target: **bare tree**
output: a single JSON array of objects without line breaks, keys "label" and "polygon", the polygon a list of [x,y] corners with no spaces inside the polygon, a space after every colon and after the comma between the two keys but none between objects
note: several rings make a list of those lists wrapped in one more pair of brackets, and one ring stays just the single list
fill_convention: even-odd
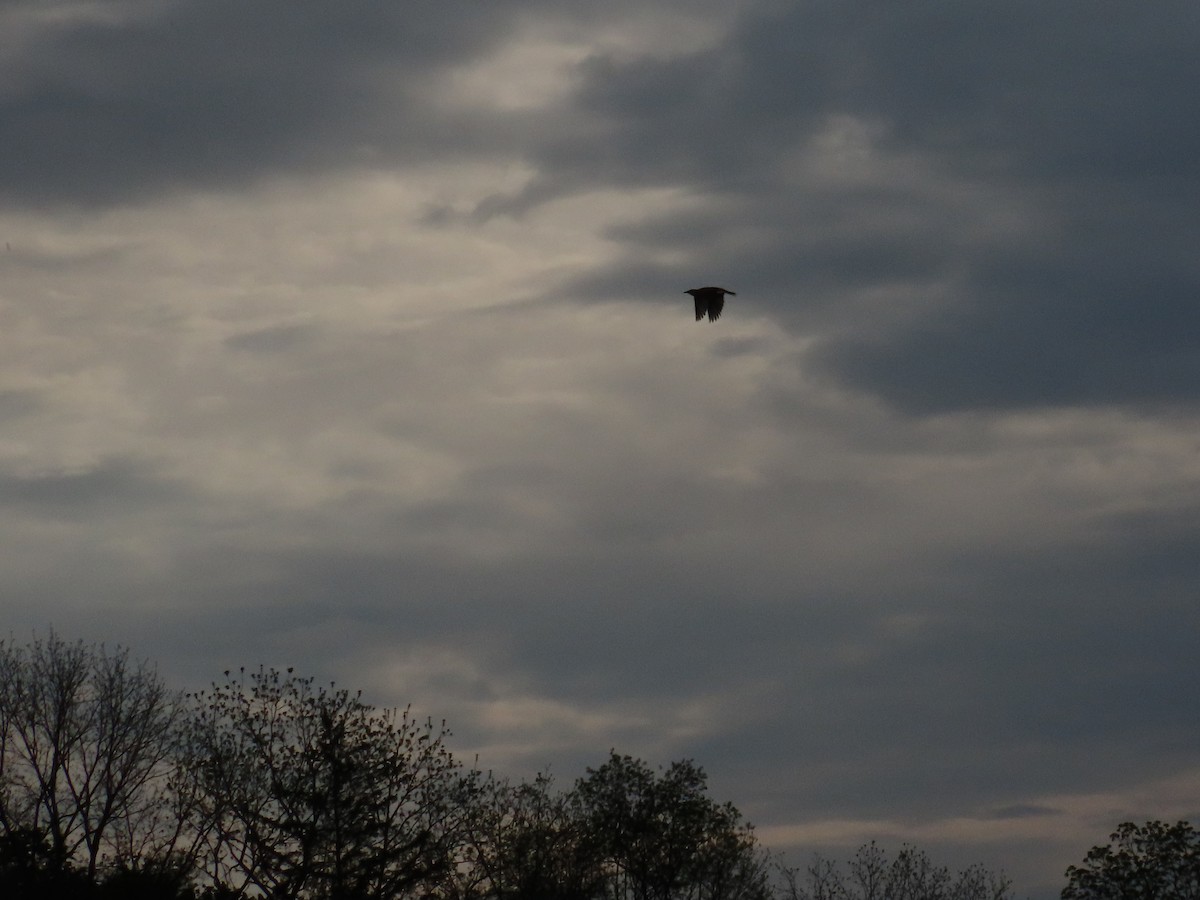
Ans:
[{"label": "bare tree", "polygon": [[313,689],[313,680],[261,669],[247,678],[243,673],[194,696],[195,704],[186,750],[200,803],[194,816],[195,829],[207,837],[205,865],[209,879],[237,890],[264,893],[274,898],[394,898],[428,890],[456,864],[467,779],[444,745],[447,729],[413,719],[407,710],[377,710],[344,690]]},{"label": "bare tree", "polygon": [[133,662],[125,649],[64,642],[54,633],[23,647],[0,641],[0,828],[6,836],[21,831],[45,835],[51,857],[60,864],[79,863],[93,879],[102,861],[120,867],[165,852],[157,838],[160,787],[169,777],[173,735],[180,711],[178,694],[167,689],[153,668],[144,662]]},{"label": "bare tree", "polygon": [[790,900],[1008,900],[1012,897],[1010,880],[976,864],[955,875],[946,867],[934,865],[925,852],[906,845],[892,859],[874,842],[861,846],[844,868],[818,854],[804,871],[784,868],[785,887],[782,896]]}]

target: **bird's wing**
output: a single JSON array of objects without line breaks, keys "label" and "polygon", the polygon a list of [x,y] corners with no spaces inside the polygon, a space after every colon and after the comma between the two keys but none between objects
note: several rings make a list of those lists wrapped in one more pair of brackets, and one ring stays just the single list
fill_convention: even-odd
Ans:
[{"label": "bird's wing", "polygon": [[695,304],[695,315],[696,321],[701,321],[704,317],[708,309],[708,304],[706,299],[699,293],[693,295]]},{"label": "bird's wing", "polygon": [[724,302],[724,297],[722,293],[716,292],[709,301],[708,308],[708,315],[709,321],[716,321],[720,316],[723,310]]}]

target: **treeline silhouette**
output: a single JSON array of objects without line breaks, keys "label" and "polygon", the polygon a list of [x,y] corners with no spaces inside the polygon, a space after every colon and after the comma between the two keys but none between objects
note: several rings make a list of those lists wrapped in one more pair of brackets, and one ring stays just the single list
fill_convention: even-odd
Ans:
[{"label": "treeline silhouette", "polygon": [[[658,769],[618,752],[563,789],[545,775],[518,783],[458,762],[446,747],[446,724],[368,705],[356,694],[276,669],[229,672],[208,690],[187,694],[168,689],[150,664],[132,660],[125,649],[65,642],[54,633],[25,645],[0,641],[0,898],[151,900],[401,900],[919,900],[1010,900],[1008,879],[977,866],[955,874],[908,846],[892,857],[870,843],[844,866],[817,857],[807,868],[790,869],[768,854],[735,806],[711,800],[704,771],[688,759]],[[1124,881],[1200,885],[1200,839],[1186,823],[1170,828],[1155,822],[1144,829],[1123,825],[1112,848],[1095,848],[1070,876],[1066,897],[1121,897]],[[1165,880],[1146,882],[1151,863]]]},{"label": "treeline silhouette", "polygon": [[347,690],[317,687],[312,679],[270,669],[230,672],[208,690],[185,695],[168,689],[151,666],[131,660],[128,651],[66,642],[54,634],[24,646],[0,642],[0,898],[91,898],[353,900],[396,898],[591,900],[604,897],[754,900],[771,896],[769,859],[736,808],[709,799],[704,771],[686,760],[659,770],[616,752],[568,789],[558,790],[548,776],[517,784],[458,762],[446,747],[447,727],[400,710],[378,710]]}]

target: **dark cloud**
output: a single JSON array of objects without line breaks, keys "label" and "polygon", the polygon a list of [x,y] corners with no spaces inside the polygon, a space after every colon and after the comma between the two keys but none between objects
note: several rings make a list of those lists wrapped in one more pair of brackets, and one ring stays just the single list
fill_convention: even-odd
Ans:
[{"label": "dark cloud", "polygon": [[[695,537],[680,528],[672,550],[624,540],[620,530],[557,534],[554,545],[539,552],[479,559],[467,535],[450,545],[435,539],[468,523],[481,532],[515,526],[498,503],[415,513],[386,525],[396,553],[355,551],[350,542],[297,552],[283,547],[203,547],[179,562],[169,591],[188,600],[170,605],[182,620],[206,606],[227,616],[205,641],[247,665],[283,653],[310,654],[345,672],[378,649],[403,659],[432,643],[469,653],[483,671],[521,685],[534,696],[580,711],[607,705],[663,704],[672,708],[724,693],[740,698],[736,706],[719,707],[675,746],[743,779],[744,790],[781,818],[802,804],[806,816],[883,816],[896,809],[926,819],[1010,804],[1010,800],[1165,776],[1188,763],[1200,716],[1187,688],[1198,612],[1182,585],[1196,583],[1195,514],[1183,512],[1172,521],[1117,517],[1070,535],[1047,536],[1038,553],[998,546],[942,551],[940,566],[916,560],[858,584],[825,585],[778,560],[763,566],[748,548],[730,540],[710,559],[697,552]],[[770,514],[761,497],[737,515],[721,503],[733,533]],[[660,496],[644,506],[694,519],[699,509],[675,510]],[[514,475],[517,486],[535,492],[542,480],[531,469]],[[462,721],[463,740],[484,739],[477,723]],[[627,721],[626,741],[646,740],[646,731]],[[291,636],[308,632],[307,644],[289,643]],[[797,505],[795,495],[775,501],[782,507]]]},{"label": "dark cloud", "polygon": [[0,505],[20,508],[47,516],[71,518],[87,514],[106,514],[139,508],[149,503],[161,503],[179,497],[182,487],[172,480],[159,477],[151,467],[133,459],[116,458],[76,471],[55,471],[31,474],[0,473]]},{"label": "dark cloud", "polygon": [[479,53],[503,38],[515,4],[417,3],[394,7],[353,1],[331,7],[317,2],[173,2],[144,0],[110,7],[109,15],[31,14],[29,4],[10,13],[12,26],[25,29],[2,63],[7,85],[0,98],[6,153],[0,172],[0,191],[10,202],[87,204],[120,202],[175,189],[232,187],[292,171],[351,167],[382,158],[445,153],[471,142],[443,134],[419,95],[431,72]]},{"label": "dark cloud", "polygon": [[996,819],[1018,819],[1056,815],[1063,811],[1054,808],[1033,804],[1015,804],[994,809],[990,813],[990,817]]},{"label": "dark cloud", "polygon": [[236,335],[224,340],[224,344],[232,349],[246,351],[253,353],[277,353],[289,350],[311,339],[314,329],[303,325],[281,325],[257,330]]},{"label": "dark cloud", "polygon": [[[576,773],[612,745],[654,760],[695,756],[761,824],[882,823],[979,823],[1057,878],[1074,832],[1035,848],[1036,834],[1094,813],[1086,798],[1137,788],[1193,767],[1199,714],[1192,684],[1200,528],[1194,471],[1198,345],[1196,12],[1175,0],[1150,6],[835,2],[722,4],[697,38],[657,47],[635,28],[639,14],[673,16],[670,4],[584,4],[135,2],[2,5],[1,190],[13,222],[0,336],[1,500],[9,619],[134,645],[191,688],[236,665],[289,665],[443,715],[486,765]],[[492,104],[476,64],[521,67],[528,47],[570,70],[544,103]],[[705,283],[736,290],[718,330],[694,327],[685,289]],[[178,204],[171,192],[222,193]]]},{"label": "dark cloud", "polygon": [[[582,66],[573,108],[581,124],[535,149],[540,174],[519,197],[489,201],[489,209],[519,210],[556,194],[602,184],[686,186],[711,198],[694,213],[628,223],[609,234],[630,247],[630,258],[575,285],[581,296],[624,294],[637,282],[652,288],[698,268],[714,272],[791,327],[826,337],[807,364],[910,412],[1195,401],[1200,378],[1195,208],[1200,201],[1200,131],[1188,87],[1200,74],[1200,22],[1192,5],[1176,2],[1097,15],[1084,5],[1004,4],[964,7],[933,3],[898,7],[820,2],[782,6],[751,14],[720,45],[685,57],[624,63],[597,57]],[[871,154],[890,167],[876,184],[822,184],[819,171],[780,189],[785,170],[838,115],[864,124]],[[907,312],[863,310],[861,294],[873,291],[907,299]],[[988,225],[1009,197],[1030,221],[998,231]],[[665,249],[681,258],[668,269],[640,260]]]},{"label": "dark cloud", "polygon": [[880,125],[887,145],[934,154],[953,167],[981,173],[1071,180],[1193,178],[1200,149],[1200,127],[1192,116],[1187,74],[1200,67],[1193,52],[1200,23],[1191,4],[1175,0],[1149,10],[1112,8],[1103,18],[1081,3],[1051,8],[1026,0],[964,8],[932,2],[895,7],[824,0],[815,3],[766,5],[751,11],[722,44],[679,58],[622,63],[596,56],[580,67],[581,86],[574,103],[594,129],[542,149],[541,160],[550,171],[682,183],[708,182],[712,187],[743,188],[762,182],[767,170],[833,115],[849,114]]},{"label": "dark cloud", "polygon": [[1126,204],[1087,204],[1092,223],[1076,218],[1062,240],[1017,254],[978,252],[960,297],[933,315],[926,315],[882,335],[844,333],[817,350],[810,362],[849,384],[872,391],[902,408],[922,413],[972,408],[1004,409],[1064,405],[1161,406],[1194,403],[1200,396],[1200,315],[1195,299],[1200,283],[1200,266],[1178,246],[1180,234],[1190,232],[1174,199],[1142,205],[1139,231],[1125,218]]}]

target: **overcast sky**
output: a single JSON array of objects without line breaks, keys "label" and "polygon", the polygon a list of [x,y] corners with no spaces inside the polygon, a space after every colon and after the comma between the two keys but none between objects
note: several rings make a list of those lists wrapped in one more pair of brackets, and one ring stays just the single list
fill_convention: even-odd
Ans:
[{"label": "overcast sky", "polygon": [[[1200,817],[1200,114],[1200,9],[1194,2],[703,0],[406,0],[402,3],[298,0],[3,0],[0,20],[0,623],[19,642],[45,632],[127,646],[179,687],[201,687],[231,666],[283,665],[449,721],[459,756],[519,777],[547,767],[567,783],[614,748],[658,764],[689,756],[794,864],[870,840],[917,843],[940,861],[1006,869],[1023,897],[1057,897],[1063,871],[1125,819]],[[737,291],[717,324],[695,324],[687,288],[715,284]]]}]

